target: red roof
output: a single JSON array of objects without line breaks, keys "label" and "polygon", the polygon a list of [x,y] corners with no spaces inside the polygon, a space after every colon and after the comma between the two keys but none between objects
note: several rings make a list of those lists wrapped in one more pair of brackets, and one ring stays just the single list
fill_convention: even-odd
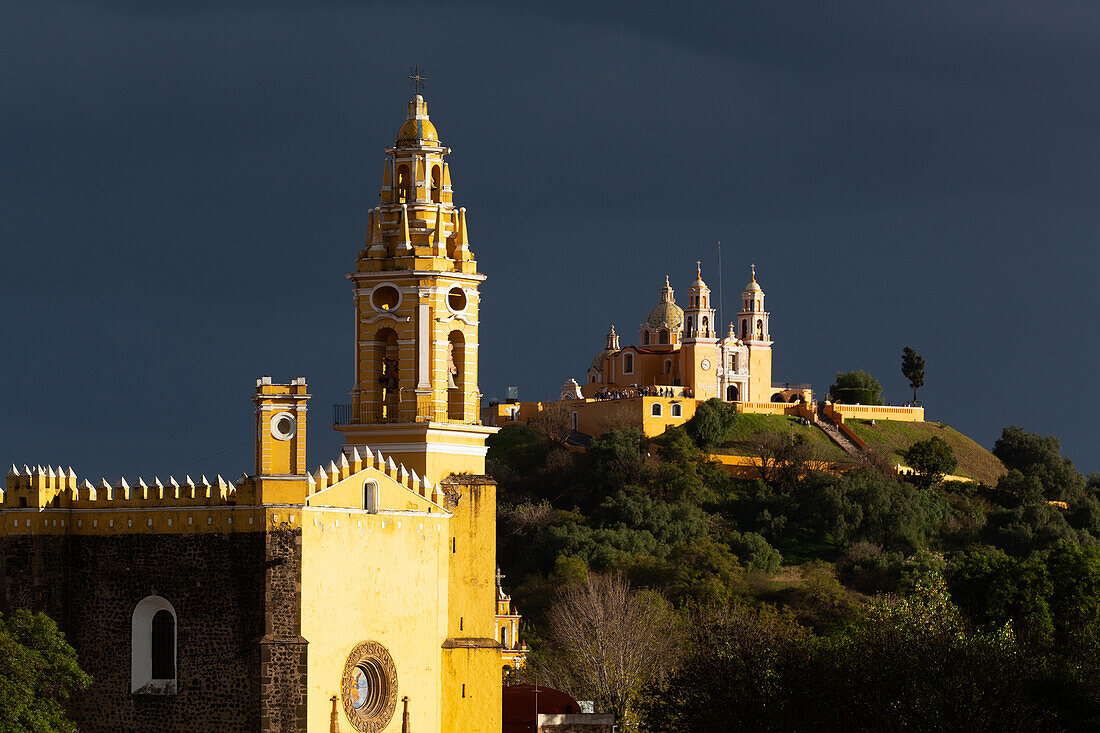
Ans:
[{"label": "red roof", "polygon": [[541,685],[536,688],[531,685],[514,685],[503,688],[503,720],[502,733],[530,733],[536,729],[536,705],[538,714],[577,714],[581,712],[579,704],[569,695],[561,691]]}]

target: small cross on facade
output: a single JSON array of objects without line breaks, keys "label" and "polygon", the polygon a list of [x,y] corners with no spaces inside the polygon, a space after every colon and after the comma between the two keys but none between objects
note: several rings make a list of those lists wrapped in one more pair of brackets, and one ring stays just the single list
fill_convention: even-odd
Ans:
[{"label": "small cross on facade", "polygon": [[755,281],[755,263],[751,264],[752,280]]},{"label": "small cross on facade", "polygon": [[505,576],[498,567],[496,574],[496,579],[498,586],[502,586],[502,581]]},{"label": "small cross on facade", "polygon": [[411,85],[414,89],[415,94],[419,94],[422,87],[427,79],[427,77],[422,75],[422,70],[417,63],[416,67],[410,67],[411,74],[407,77],[411,80]]}]

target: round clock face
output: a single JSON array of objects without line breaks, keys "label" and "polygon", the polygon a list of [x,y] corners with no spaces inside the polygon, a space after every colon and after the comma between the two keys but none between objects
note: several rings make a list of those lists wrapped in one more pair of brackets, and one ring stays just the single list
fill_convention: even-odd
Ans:
[{"label": "round clock face", "polygon": [[711,365],[708,359],[703,359],[700,364],[700,367],[704,370],[709,370],[709,369]]}]

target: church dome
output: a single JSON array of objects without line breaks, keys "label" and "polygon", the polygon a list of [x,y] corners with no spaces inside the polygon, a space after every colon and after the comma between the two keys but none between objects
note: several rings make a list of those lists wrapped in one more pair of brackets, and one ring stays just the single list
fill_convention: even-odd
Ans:
[{"label": "church dome", "polygon": [[397,145],[425,142],[438,144],[438,134],[435,127],[428,117],[427,112],[427,106],[422,96],[418,94],[409,104],[409,116],[400,129],[397,136]]},{"label": "church dome", "polygon": [[692,283],[692,287],[698,289],[707,289],[707,287],[701,276],[701,263],[697,261],[697,273],[695,281]]},{"label": "church dome", "polygon": [[751,267],[751,272],[752,274],[750,283],[746,287],[744,292],[762,292],[762,289],[755,279],[755,266],[754,263]]},{"label": "church dome", "polygon": [[427,119],[409,119],[404,123],[399,131],[397,138],[397,143],[414,143],[419,141],[430,142],[438,142],[438,136],[435,126]]},{"label": "church dome", "polygon": [[602,369],[605,357],[606,358],[613,356],[620,351],[617,349],[604,349],[596,355],[593,359],[589,369],[598,371]]},{"label": "church dome", "polygon": [[652,329],[668,328],[671,332],[681,329],[684,319],[684,311],[673,302],[664,301],[657,304],[648,314],[645,321],[645,325]]},{"label": "church dome", "polygon": [[666,281],[661,291],[660,301],[648,314],[644,322],[643,327],[655,330],[666,328],[673,332],[681,329],[684,321],[684,310],[675,304],[674,292],[670,285],[667,274]]}]

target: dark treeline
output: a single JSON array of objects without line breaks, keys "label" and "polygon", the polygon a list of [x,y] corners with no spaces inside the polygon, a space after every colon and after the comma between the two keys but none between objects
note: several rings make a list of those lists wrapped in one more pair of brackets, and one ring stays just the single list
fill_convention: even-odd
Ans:
[{"label": "dark treeline", "polygon": [[[510,427],[491,440],[490,469],[500,486],[498,555],[510,591],[525,617],[523,633],[532,649],[527,677],[540,674],[580,698],[609,701],[627,729],[661,731],[743,729],[760,730],[1082,730],[1100,724],[1100,492],[1100,478],[1079,474],[1054,439],[1007,427],[993,449],[1009,471],[994,487],[917,478],[903,482],[876,455],[841,476],[807,469],[810,452],[798,439],[771,436],[746,451],[759,457],[759,480],[736,479],[705,457],[705,447],[722,445],[737,416],[720,405],[704,405],[690,423],[649,441],[627,427],[606,432],[585,452],[572,451],[547,431]],[[619,578],[651,614],[665,603],[676,622],[660,633],[676,642],[660,648],[661,663],[629,676],[629,690],[613,698],[577,663],[557,621],[569,613],[566,589],[593,584],[593,578]]]}]

